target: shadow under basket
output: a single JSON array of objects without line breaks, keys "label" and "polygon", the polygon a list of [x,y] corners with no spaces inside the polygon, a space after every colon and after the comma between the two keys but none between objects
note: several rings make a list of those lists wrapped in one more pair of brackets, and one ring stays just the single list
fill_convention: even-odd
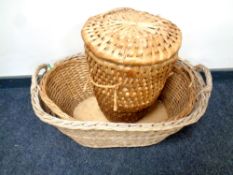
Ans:
[{"label": "shadow under basket", "polygon": [[[107,121],[82,121],[73,116],[75,108],[81,103],[94,95],[93,90],[93,84],[89,82],[89,71],[87,61],[84,55],[76,55],[55,63],[53,68],[49,70],[47,64],[40,65],[35,72],[32,78],[31,93],[32,106],[37,116],[44,122],[54,126],[81,145],[96,148],[125,147],[132,147],[145,146],[155,144],[163,140],[170,135],[175,133],[184,127],[198,121],[204,113],[208,105],[209,98],[212,90],[212,78],[208,69],[202,65],[193,66],[184,61],[178,60],[175,65],[170,76],[167,80],[159,99],[165,106],[167,113],[167,119],[156,122],[121,123],[115,123]],[[43,68],[45,71],[43,74],[39,75]],[[200,72],[203,72],[205,77],[203,78]],[[154,116],[155,118],[160,116]]]}]

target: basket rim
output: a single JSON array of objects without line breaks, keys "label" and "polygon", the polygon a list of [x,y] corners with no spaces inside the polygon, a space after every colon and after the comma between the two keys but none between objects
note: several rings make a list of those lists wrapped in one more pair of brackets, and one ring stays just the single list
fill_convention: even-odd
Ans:
[{"label": "basket rim", "polygon": [[[87,121],[80,121],[74,120],[76,121],[61,119],[49,114],[49,113],[45,112],[41,105],[40,100],[40,96],[39,94],[40,88],[38,84],[38,76],[39,72],[43,69],[48,70],[48,64],[43,64],[38,67],[32,77],[31,92],[31,100],[33,109],[37,117],[42,121],[53,126],[65,129],[75,130],[79,129],[80,130],[97,130],[120,131],[157,131],[166,130],[183,127],[194,123],[198,121],[205,112],[208,105],[208,102],[211,94],[212,88],[212,77],[210,72],[205,66],[201,65],[193,66],[185,61],[181,61],[185,64],[194,70],[195,75],[202,86],[202,88],[198,95],[199,100],[197,100],[191,113],[186,116],[176,120],[167,121],[163,121],[158,123],[121,123],[103,122]],[[81,59],[85,57],[81,54],[77,54],[66,58],[64,60],[56,62],[55,66],[63,62],[77,57]],[[203,72],[206,80],[205,84],[203,78],[199,72]]]}]

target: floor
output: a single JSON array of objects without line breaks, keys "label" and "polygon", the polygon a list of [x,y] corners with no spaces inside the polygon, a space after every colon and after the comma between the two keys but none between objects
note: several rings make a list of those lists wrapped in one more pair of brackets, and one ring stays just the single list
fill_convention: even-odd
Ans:
[{"label": "floor", "polygon": [[168,175],[181,174],[190,175],[195,174],[202,175],[200,174],[233,175],[233,76],[220,78],[222,77],[215,77],[213,91],[207,111],[201,120],[197,123],[182,130],[159,144],[152,146],[140,148],[91,149],[80,146],[53,127],[43,123],[34,115],[30,101],[29,87],[15,88],[8,88],[3,86],[0,89],[0,175],[42,175],[47,174],[51,175],[90,174],[95,174],[99,175],[108,174],[146,174],[144,175],[155,174]]}]

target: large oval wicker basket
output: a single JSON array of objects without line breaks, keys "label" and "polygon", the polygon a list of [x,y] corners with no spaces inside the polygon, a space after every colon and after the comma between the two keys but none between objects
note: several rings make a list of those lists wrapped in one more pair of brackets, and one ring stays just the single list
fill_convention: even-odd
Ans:
[{"label": "large oval wicker basket", "polygon": [[[82,145],[90,147],[102,148],[109,147],[130,147],[151,145],[161,141],[170,135],[178,131],[185,126],[197,122],[204,113],[207,107],[212,88],[212,82],[211,75],[207,68],[200,65],[194,67],[182,61],[178,61],[173,69],[173,74],[169,77],[161,94],[160,99],[164,104],[167,110],[168,116],[168,120],[157,123],[119,123],[75,120],[72,115],[75,107],[84,100],[94,95],[92,83],[87,83],[89,73],[87,61],[83,55],[76,55],[67,59],[57,62],[50,71],[47,64],[39,66],[32,78],[31,92],[32,106],[37,116],[43,121],[58,128],[63,133]],[[206,83],[204,82],[200,72],[204,72]],[[41,76],[38,74],[44,69],[45,73]]]},{"label": "large oval wicker basket", "polygon": [[[158,16],[128,8],[121,8],[89,18],[82,29],[82,36],[85,44],[85,48],[91,73],[90,75],[93,82],[95,82],[94,91],[98,102],[101,109],[109,120],[121,122],[135,122],[145,115],[149,108],[156,100],[160,94],[174,64],[178,57],[178,52],[181,42],[181,33],[177,26],[169,21]],[[115,100],[117,95],[118,101]]]}]

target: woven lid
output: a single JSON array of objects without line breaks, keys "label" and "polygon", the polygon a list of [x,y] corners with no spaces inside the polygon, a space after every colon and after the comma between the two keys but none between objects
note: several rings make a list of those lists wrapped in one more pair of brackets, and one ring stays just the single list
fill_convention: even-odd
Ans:
[{"label": "woven lid", "polygon": [[177,26],[169,21],[158,16],[153,15],[146,12],[137,11],[133,9],[129,8],[120,8],[115,10],[89,18],[82,29],[82,36],[85,43],[85,47],[93,53],[96,57],[104,59],[115,62],[127,64],[152,64],[161,62],[170,58],[179,50],[181,43],[181,32]]}]

